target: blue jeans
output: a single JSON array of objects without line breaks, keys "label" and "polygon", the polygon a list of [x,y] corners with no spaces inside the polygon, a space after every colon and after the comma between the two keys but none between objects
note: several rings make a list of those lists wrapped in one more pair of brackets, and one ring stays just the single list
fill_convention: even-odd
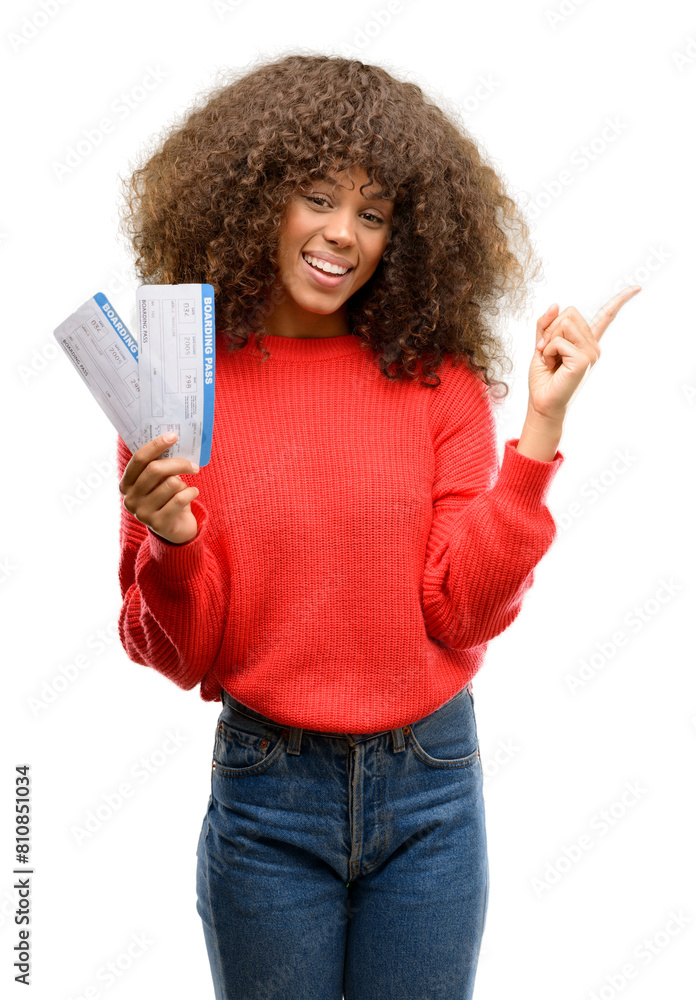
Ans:
[{"label": "blue jeans", "polygon": [[471,1000],[488,904],[489,877],[481,767],[472,693],[468,685],[440,709],[410,725],[376,734],[341,734],[286,727],[254,711],[224,692],[214,740],[210,795],[197,846],[196,893],[217,1000]]}]

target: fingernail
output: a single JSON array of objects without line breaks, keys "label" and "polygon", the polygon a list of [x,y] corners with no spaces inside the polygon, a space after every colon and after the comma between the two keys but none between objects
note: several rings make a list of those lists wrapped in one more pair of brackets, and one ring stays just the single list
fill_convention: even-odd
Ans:
[{"label": "fingernail", "polygon": [[163,435],[164,440],[168,442],[173,442],[177,436],[175,432],[170,432]]},{"label": "fingernail", "polygon": [[198,465],[194,463],[191,463],[192,467],[193,473],[197,474],[200,470]]},{"label": "fingernail", "polygon": [[541,349],[543,346],[544,342],[543,338],[541,338],[536,345],[537,349]]}]

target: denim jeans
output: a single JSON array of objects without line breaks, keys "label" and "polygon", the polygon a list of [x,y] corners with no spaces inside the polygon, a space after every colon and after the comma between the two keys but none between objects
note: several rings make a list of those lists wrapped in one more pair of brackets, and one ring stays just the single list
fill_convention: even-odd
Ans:
[{"label": "denim jeans", "polygon": [[481,767],[473,698],[469,684],[441,708],[413,724],[376,734],[337,734],[283,726],[254,711],[224,692],[214,740],[210,795],[197,846],[196,895],[217,1000],[470,1000],[487,913],[489,877]]}]

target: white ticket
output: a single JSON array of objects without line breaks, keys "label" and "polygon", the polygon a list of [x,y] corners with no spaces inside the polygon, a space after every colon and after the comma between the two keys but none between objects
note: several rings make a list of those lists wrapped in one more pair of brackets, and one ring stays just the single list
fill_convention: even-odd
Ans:
[{"label": "white ticket", "polygon": [[140,418],[146,441],[172,430],[179,436],[172,446],[162,453],[162,457],[179,456],[189,459],[202,467],[209,462],[212,442],[214,407],[215,355],[215,324],[214,293],[211,284],[181,284],[143,285],[137,289],[137,305],[139,328],[139,363],[141,392]]},{"label": "white ticket", "polygon": [[98,291],[54,330],[54,335],[79,374],[130,450],[134,452],[148,440],[142,432],[138,355],[138,345],[104,294]]}]

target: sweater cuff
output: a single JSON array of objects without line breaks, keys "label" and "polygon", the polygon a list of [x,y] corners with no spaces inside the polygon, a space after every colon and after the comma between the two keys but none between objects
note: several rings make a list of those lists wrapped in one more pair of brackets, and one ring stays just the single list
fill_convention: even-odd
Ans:
[{"label": "sweater cuff", "polygon": [[157,534],[148,527],[147,532],[150,559],[164,569],[168,575],[176,579],[185,579],[195,574],[204,566],[208,529],[208,510],[195,498],[191,503],[191,509],[198,523],[198,532],[191,540],[180,544],[170,542]]},{"label": "sweater cuff", "polygon": [[552,482],[564,460],[564,455],[558,449],[552,461],[543,461],[524,455],[516,450],[520,437],[506,440],[502,462],[497,482],[494,487],[494,492],[502,492],[514,496],[517,504],[531,510],[537,510],[544,506]]}]

